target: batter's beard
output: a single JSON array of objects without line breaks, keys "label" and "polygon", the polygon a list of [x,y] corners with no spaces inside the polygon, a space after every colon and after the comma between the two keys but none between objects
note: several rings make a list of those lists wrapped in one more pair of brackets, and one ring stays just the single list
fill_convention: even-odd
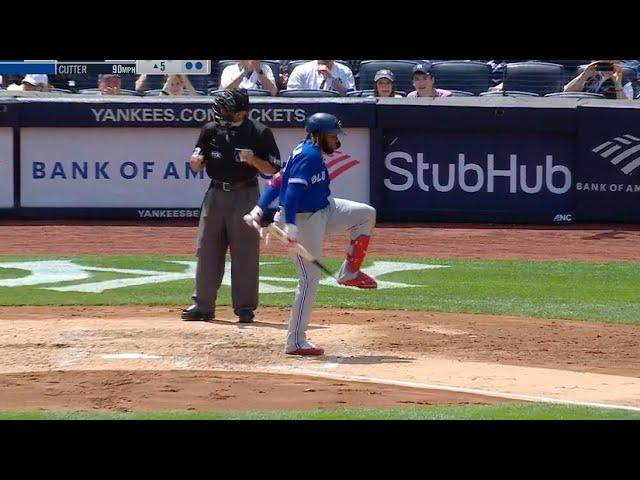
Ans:
[{"label": "batter's beard", "polygon": [[322,136],[320,138],[320,145],[321,149],[325,154],[330,155],[335,152],[335,151],[341,147],[341,142],[337,140],[337,144],[335,149],[334,149],[329,145],[327,140],[326,137]]}]

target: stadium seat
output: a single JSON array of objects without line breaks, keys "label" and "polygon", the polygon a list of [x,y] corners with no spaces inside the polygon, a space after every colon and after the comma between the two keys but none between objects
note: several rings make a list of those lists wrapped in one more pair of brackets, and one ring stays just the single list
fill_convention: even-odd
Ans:
[{"label": "stadium seat", "polygon": [[604,95],[596,93],[588,92],[556,92],[554,93],[546,94],[545,97],[568,98],[586,98],[584,99],[593,98],[606,98]]},{"label": "stadium seat", "polygon": [[[367,89],[369,90],[358,90],[352,91],[347,93],[346,96],[351,97],[368,97],[373,96],[375,90],[371,89]],[[406,96],[406,92],[396,90],[396,94],[400,95],[404,98]]]},{"label": "stadium seat", "polygon": [[564,86],[563,65],[541,62],[521,62],[517,63],[507,63],[504,74],[504,90],[511,91],[531,92],[540,95],[562,91]]},{"label": "stadium seat", "polygon": [[250,97],[268,97],[272,96],[270,91],[263,89],[248,89],[247,92]]},{"label": "stadium seat", "polygon": [[565,70],[569,70],[574,71],[581,65],[590,63],[592,60],[544,60],[544,62],[549,63],[558,64],[562,65]]},{"label": "stadium seat", "polygon": [[[87,94],[100,95],[100,90],[97,88],[90,88],[86,89],[81,89],[77,92],[80,94]],[[119,95],[123,95],[132,96],[138,95],[135,91],[131,90],[123,89],[121,89]]]},{"label": "stadium seat", "polygon": [[[152,90],[147,90],[143,92],[144,97],[145,96],[167,96],[162,94],[162,89],[154,89]],[[207,94],[203,91],[196,90],[197,95],[205,95]],[[190,96],[188,95],[183,95],[186,96]]]},{"label": "stadium seat", "polygon": [[377,71],[383,69],[391,70],[395,76],[395,85],[397,90],[408,91],[413,90],[412,79],[412,69],[418,62],[409,60],[365,60],[360,63],[358,79],[358,88],[361,90],[373,89],[375,85],[374,78]]},{"label": "stadium seat", "polygon": [[459,96],[469,97],[476,96],[476,94],[472,92],[468,91],[460,90],[454,90],[446,89],[452,92],[453,96],[456,96],[461,97]]},{"label": "stadium seat", "polygon": [[490,86],[492,86],[491,77],[492,70],[489,64],[472,61],[446,61],[434,63],[431,68],[436,78],[436,87],[449,90],[456,90],[470,92],[476,95],[487,91]]},{"label": "stadium seat", "polygon": [[324,97],[340,97],[340,94],[338,92],[331,90],[316,90],[298,89],[293,90],[283,90],[279,92],[278,96],[283,97],[296,97],[301,98]]},{"label": "stadium seat", "polygon": [[500,91],[492,91],[490,92],[484,92],[479,95],[482,96],[500,96],[523,97],[540,97],[540,95],[534,92],[522,91],[508,91],[504,92]]},{"label": "stadium seat", "polygon": [[60,88],[53,88],[50,91],[50,93],[73,94],[71,93],[75,93],[72,90]]}]

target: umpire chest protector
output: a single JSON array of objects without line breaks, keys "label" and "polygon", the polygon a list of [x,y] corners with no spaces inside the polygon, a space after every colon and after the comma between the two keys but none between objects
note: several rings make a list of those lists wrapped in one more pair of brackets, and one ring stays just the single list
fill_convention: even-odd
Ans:
[{"label": "umpire chest protector", "polygon": [[246,163],[239,161],[236,154],[236,149],[251,149],[257,157],[272,162],[280,156],[277,150],[273,152],[275,142],[269,142],[264,135],[266,127],[258,121],[246,119],[240,126],[232,128],[225,132],[217,128],[214,122],[207,124],[203,129],[203,134],[198,144],[202,150],[206,160],[206,172],[211,179],[222,182],[235,183],[247,181],[256,178],[259,173],[257,169]]}]

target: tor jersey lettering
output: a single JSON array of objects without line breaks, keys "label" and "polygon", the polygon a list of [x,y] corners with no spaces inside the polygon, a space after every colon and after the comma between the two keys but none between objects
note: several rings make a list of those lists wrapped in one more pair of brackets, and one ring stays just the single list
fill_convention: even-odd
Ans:
[{"label": "tor jersey lettering", "polygon": [[329,174],[319,147],[313,144],[312,140],[308,139],[300,143],[293,151],[287,162],[283,172],[282,185],[280,195],[280,204],[283,205],[282,199],[286,198],[286,190],[290,184],[297,183],[306,186],[303,194],[298,203],[297,212],[314,212],[323,208],[330,204],[328,199],[331,194]]}]

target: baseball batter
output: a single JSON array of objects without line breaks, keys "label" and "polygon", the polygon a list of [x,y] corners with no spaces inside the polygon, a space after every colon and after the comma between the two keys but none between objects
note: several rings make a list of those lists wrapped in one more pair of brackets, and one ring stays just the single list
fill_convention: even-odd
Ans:
[{"label": "baseball batter", "polygon": [[285,353],[293,355],[324,355],[324,349],[309,342],[306,333],[315,301],[320,277],[320,270],[295,252],[295,247],[298,241],[317,259],[321,258],[325,235],[346,231],[350,232],[350,248],[338,274],[338,281],[342,285],[368,289],[378,288],[375,279],[359,270],[365,257],[376,215],[375,209],[367,204],[331,197],[329,174],[322,153],[331,154],[341,146],[338,135],[343,133],[339,121],[335,116],[325,113],[317,113],[308,118],[305,127],[308,137],[293,150],[280,175],[276,176],[262,194],[258,204],[246,217],[247,223],[254,225],[261,223],[265,212],[279,194],[279,210],[273,219],[286,233],[290,252],[298,273],[299,281],[289,322]]}]

